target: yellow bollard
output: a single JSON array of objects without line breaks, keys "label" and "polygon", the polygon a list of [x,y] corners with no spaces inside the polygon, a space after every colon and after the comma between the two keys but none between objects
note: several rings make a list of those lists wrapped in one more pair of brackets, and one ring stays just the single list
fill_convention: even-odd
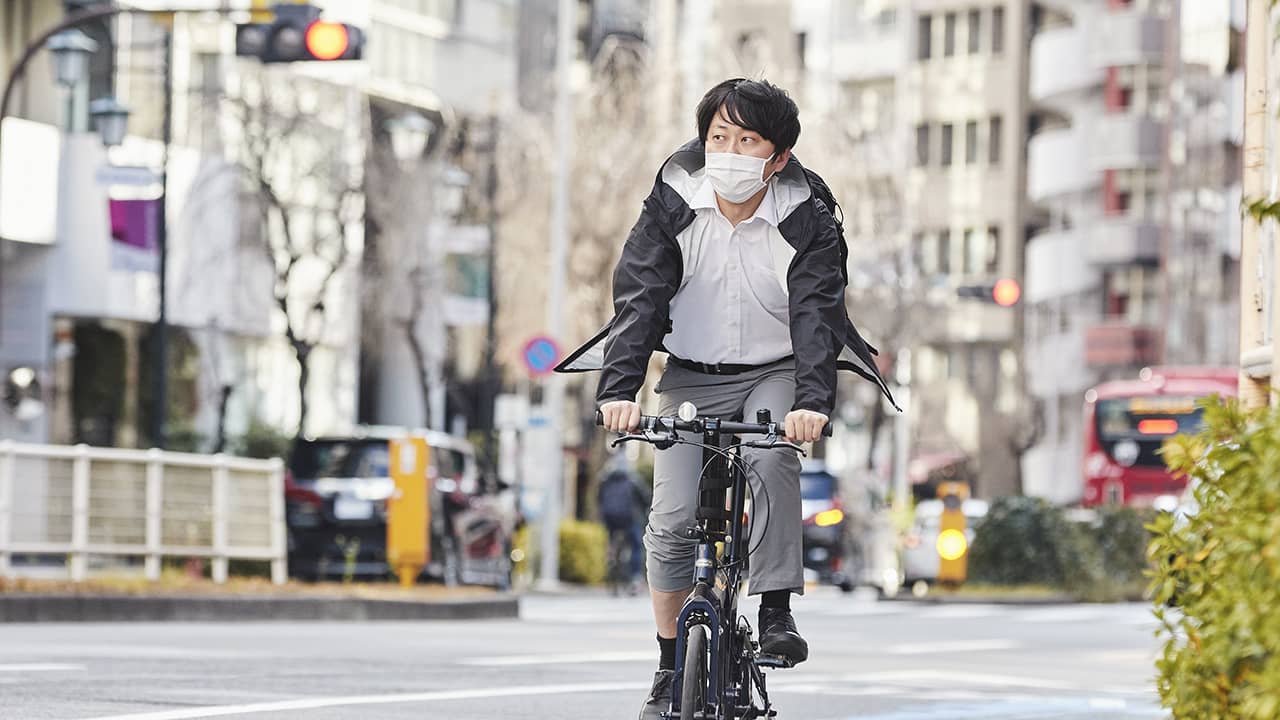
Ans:
[{"label": "yellow bollard", "polygon": [[430,525],[429,483],[427,470],[430,449],[423,437],[413,437],[390,441],[389,453],[391,474],[395,487],[387,507],[387,562],[397,574],[403,587],[411,587],[430,557],[429,529]]},{"label": "yellow bollard", "polygon": [[967,576],[967,560],[968,544],[966,532],[966,520],[963,510],[963,501],[969,497],[969,489],[966,484],[958,482],[943,482],[938,485],[937,496],[943,503],[936,549],[939,555],[939,566],[937,580],[940,584],[958,585],[964,582]]}]

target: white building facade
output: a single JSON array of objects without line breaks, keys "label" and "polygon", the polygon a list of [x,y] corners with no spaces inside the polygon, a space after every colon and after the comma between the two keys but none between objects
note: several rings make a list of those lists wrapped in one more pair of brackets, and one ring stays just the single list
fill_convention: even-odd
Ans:
[{"label": "white building facade", "polygon": [[1034,6],[1030,52],[1029,98],[1032,104],[1026,194],[1029,204],[1026,285],[1026,352],[1031,392],[1044,407],[1044,438],[1025,458],[1026,491],[1063,504],[1082,500],[1082,412],[1085,390],[1103,379],[1135,377],[1142,367],[1155,364],[1234,365],[1237,353],[1236,318],[1240,190],[1238,161],[1242,126],[1243,85],[1232,36],[1240,31],[1229,4],[1146,0],[1099,2],[1059,0]]}]

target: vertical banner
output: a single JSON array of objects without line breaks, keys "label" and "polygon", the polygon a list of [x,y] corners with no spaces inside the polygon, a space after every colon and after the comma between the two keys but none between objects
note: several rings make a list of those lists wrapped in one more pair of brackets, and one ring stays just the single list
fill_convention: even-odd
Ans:
[{"label": "vertical banner", "polygon": [[113,200],[109,201],[112,244],[111,252],[113,269],[140,272],[158,272],[159,204],[163,199],[127,200]]}]

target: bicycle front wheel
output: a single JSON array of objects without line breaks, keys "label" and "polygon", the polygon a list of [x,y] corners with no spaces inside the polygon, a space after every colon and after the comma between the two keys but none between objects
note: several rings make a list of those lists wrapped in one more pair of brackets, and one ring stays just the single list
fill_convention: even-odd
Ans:
[{"label": "bicycle front wheel", "polygon": [[681,692],[680,720],[693,720],[704,712],[706,701],[706,690],[708,674],[707,650],[708,646],[708,631],[704,625],[694,625],[689,631],[687,640]]}]

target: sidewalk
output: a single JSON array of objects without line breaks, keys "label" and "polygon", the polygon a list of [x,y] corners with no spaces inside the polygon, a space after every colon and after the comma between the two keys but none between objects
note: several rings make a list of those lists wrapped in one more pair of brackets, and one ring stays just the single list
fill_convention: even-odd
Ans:
[{"label": "sidewalk", "polygon": [[221,586],[205,580],[168,577],[155,584],[136,578],[93,579],[80,584],[58,581],[0,578],[0,622],[86,622],[159,621],[196,622],[229,621],[321,621],[444,620],[512,618],[518,617],[518,599],[512,595],[474,587],[448,588],[436,585],[421,585],[405,590],[393,584],[309,584],[290,582],[278,587],[264,580],[234,579]]}]

